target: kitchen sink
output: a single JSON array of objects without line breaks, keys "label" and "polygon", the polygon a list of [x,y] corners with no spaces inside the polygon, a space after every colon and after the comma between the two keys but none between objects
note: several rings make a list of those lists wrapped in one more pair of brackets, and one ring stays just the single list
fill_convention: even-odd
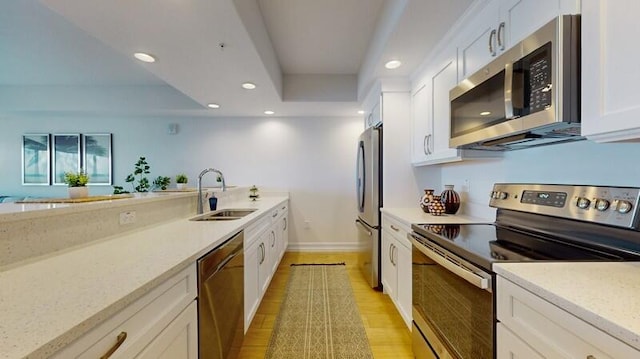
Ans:
[{"label": "kitchen sink", "polygon": [[234,220],[242,218],[256,211],[258,209],[222,209],[214,211],[189,219],[192,221],[217,221]]}]

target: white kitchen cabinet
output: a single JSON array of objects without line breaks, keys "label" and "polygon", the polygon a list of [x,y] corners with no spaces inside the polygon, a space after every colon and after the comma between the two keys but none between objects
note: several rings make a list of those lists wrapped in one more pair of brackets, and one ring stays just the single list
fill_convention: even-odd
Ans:
[{"label": "white kitchen cabinet", "polygon": [[[599,359],[608,358],[640,358],[640,352],[635,349],[566,311],[502,277],[497,276],[497,318],[500,322],[497,333],[497,359],[518,357],[533,358],[537,357],[548,358],[595,358]],[[512,341],[513,337],[518,337],[520,341]],[[528,355],[535,352],[538,356]]]},{"label": "white kitchen cabinet", "polygon": [[486,2],[485,6],[473,12],[469,22],[462,28],[456,42],[459,50],[459,71],[458,75],[460,80],[467,78],[503,52],[532,33],[557,16],[563,14],[576,14],[580,12],[580,0],[491,0]]},{"label": "white kitchen cabinet", "polygon": [[636,35],[640,32],[640,23],[637,18],[640,11],[640,2],[631,0],[608,1],[604,0],[583,1],[582,10],[582,134],[592,141],[603,142],[638,140],[640,136],[640,99],[633,87],[640,82],[640,68],[636,61],[640,56],[640,47],[633,45],[637,43]]},{"label": "white kitchen cabinet", "polygon": [[134,358],[139,359],[198,359],[198,334],[197,329],[198,325],[197,308],[197,303],[194,301],[177,317],[138,355]]},{"label": "white kitchen cabinet", "polygon": [[119,342],[121,343],[114,352],[112,358],[156,358],[163,353],[174,353],[173,358],[197,358],[197,314],[195,299],[197,295],[197,282],[196,265],[195,263],[164,282],[54,355],[54,359],[81,358],[98,358],[105,354]]},{"label": "white kitchen cabinet", "polygon": [[373,127],[382,123],[382,118],[380,101],[377,101],[373,106],[365,115],[365,128]]},{"label": "white kitchen cabinet", "polygon": [[245,260],[244,277],[244,290],[245,334],[248,329],[266,291],[288,245],[288,230],[287,215],[288,204],[284,202],[245,229],[244,256]]},{"label": "white kitchen cabinet", "polygon": [[389,295],[408,328],[411,328],[412,318],[412,279],[411,256],[411,245],[407,236],[410,231],[410,225],[399,221],[387,215],[383,215],[382,224],[382,247],[381,251],[382,263],[382,283],[384,292]]},{"label": "white kitchen cabinet", "polygon": [[416,166],[461,161],[465,159],[500,156],[501,154],[494,151],[461,150],[449,147],[450,129],[450,110],[449,91],[458,83],[457,70],[458,64],[456,48],[450,45],[438,52],[438,56],[430,60],[418,82],[412,97],[413,145],[412,164]]}]

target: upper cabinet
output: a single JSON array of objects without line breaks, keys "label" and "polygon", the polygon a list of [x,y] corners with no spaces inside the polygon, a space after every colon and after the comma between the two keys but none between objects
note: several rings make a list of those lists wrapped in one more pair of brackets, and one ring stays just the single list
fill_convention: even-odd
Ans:
[{"label": "upper cabinet", "polygon": [[461,80],[468,77],[488,63],[494,58],[560,14],[575,14],[580,12],[580,0],[491,0],[481,9],[472,15],[470,20],[461,31],[457,42],[459,51],[459,79]]},{"label": "upper cabinet", "polygon": [[637,15],[640,11],[640,2],[633,0],[608,1],[604,0],[593,0],[582,3],[582,134],[591,140],[602,142],[640,140],[640,98],[631,87],[640,82],[640,70],[636,61],[640,56],[640,48],[634,45],[637,41],[636,36],[640,31]]}]

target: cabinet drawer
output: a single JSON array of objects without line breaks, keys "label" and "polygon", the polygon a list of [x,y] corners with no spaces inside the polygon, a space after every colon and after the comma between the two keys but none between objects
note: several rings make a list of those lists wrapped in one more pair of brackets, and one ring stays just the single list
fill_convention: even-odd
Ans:
[{"label": "cabinet drawer", "polygon": [[400,244],[408,248],[411,248],[411,244],[407,236],[411,231],[410,225],[408,225],[392,217],[387,215],[383,215],[382,220],[382,226],[384,230],[388,231]]},{"label": "cabinet drawer", "polygon": [[269,214],[265,214],[255,222],[249,226],[244,230],[244,244],[245,248],[248,247],[257,240],[262,233],[271,225],[271,218]]},{"label": "cabinet drawer", "polygon": [[[497,314],[498,320],[544,357],[553,358],[590,358],[590,356],[600,359],[605,358],[640,358],[640,352],[586,322],[509,281],[498,276],[497,283]],[[498,336],[498,347],[502,339]]]},{"label": "cabinet drawer", "polygon": [[153,289],[148,293],[84,335],[56,354],[54,358],[62,359],[73,358],[99,358],[107,352],[116,344],[117,338],[121,333],[126,332],[126,338],[122,344],[115,352],[111,358],[131,358],[140,352],[175,318],[197,297],[197,282],[196,265],[195,263],[184,270]]},{"label": "cabinet drawer", "polygon": [[277,206],[270,213],[271,223],[275,223],[279,221],[287,212],[288,208],[288,206],[287,202],[285,202]]}]

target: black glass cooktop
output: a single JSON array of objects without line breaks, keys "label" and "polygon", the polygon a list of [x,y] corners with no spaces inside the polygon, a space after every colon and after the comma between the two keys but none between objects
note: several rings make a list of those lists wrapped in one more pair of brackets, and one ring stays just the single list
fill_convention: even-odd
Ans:
[{"label": "black glass cooktop", "polygon": [[568,243],[550,236],[538,235],[514,229],[497,226],[493,224],[414,224],[412,227],[415,232],[466,260],[491,271],[491,264],[495,262],[551,260],[597,261],[604,260],[614,261],[623,259],[617,255],[592,248],[585,247],[574,243]]}]

